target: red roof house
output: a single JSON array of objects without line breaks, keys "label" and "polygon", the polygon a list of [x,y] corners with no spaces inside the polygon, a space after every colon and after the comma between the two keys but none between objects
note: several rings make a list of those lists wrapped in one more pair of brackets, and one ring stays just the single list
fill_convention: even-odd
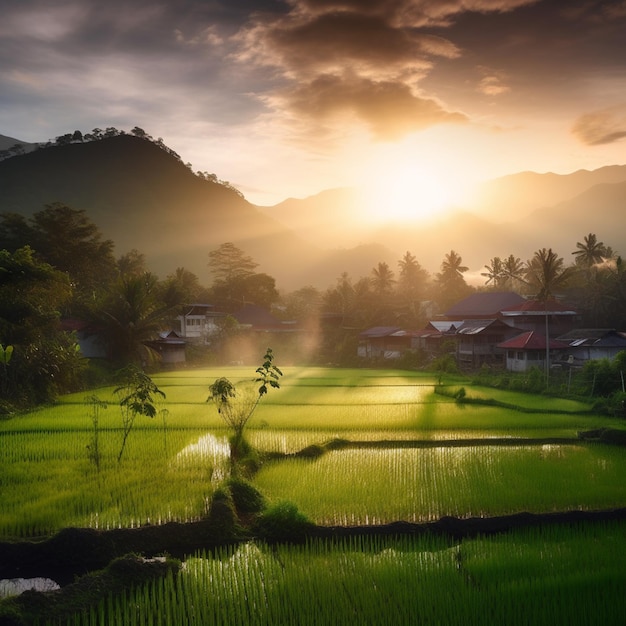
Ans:
[{"label": "red roof house", "polygon": [[510,371],[523,372],[534,366],[542,368],[545,368],[547,351],[551,362],[552,360],[551,354],[555,351],[565,349],[567,345],[554,339],[547,340],[545,335],[535,331],[527,331],[512,338],[498,344],[497,347],[506,351],[505,356],[506,369]]}]

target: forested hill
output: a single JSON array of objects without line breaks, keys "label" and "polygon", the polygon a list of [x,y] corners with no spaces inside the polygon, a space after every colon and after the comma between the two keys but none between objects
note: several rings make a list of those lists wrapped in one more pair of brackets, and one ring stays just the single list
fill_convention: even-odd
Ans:
[{"label": "forested hill", "polygon": [[259,211],[231,187],[196,175],[173,153],[161,144],[131,135],[123,134],[107,138],[51,146],[0,161],[0,212],[12,212],[30,216],[47,204],[60,202],[77,209],[84,209],[106,237],[114,240],[117,257],[134,248],[146,255],[148,266],[162,277],[180,267],[185,267],[207,281],[207,252],[231,240],[259,263],[259,270],[276,277],[279,282],[287,276],[286,267],[293,274],[295,258],[306,264],[314,253],[313,246],[303,242],[285,227]]}]

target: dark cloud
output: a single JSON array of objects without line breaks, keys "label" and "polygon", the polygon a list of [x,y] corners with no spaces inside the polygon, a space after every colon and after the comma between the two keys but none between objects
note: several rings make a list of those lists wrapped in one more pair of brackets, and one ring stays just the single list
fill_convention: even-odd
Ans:
[{"label": "dark cloud", "polygon": [[620,107],[616,107],[583,115],[577,119],[572,128],[573,134],[582,142],[588,145],[599,145],[613,143],[626,137],[626,105]]},{"label": "dark cloud", "polygon": [[309,84],[300,87],[287,96],[287,106],[298,114],[307,116],[313,119],[323,120],[331,116],[348,117],[353,116],[368,126],[376,138],[382,140],[392,140],[435,124],[454,122],[458,123],[467,121],[466,117],[459,113],[449,113],[433,100],[417,96],[404,84],[392,82],[377,82],[357,77],[348,78],[325,75],[317,78]]}]

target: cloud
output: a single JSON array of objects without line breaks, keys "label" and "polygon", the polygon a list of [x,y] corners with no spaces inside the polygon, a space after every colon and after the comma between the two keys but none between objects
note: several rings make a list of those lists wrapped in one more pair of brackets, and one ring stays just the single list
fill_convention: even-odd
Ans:
[{"label": "cloud", "polygon": [[626,137],[626,103],[625,105],[613,107],[583,115],[577,119],[572,128],[572,133],[583,143],[590,145],[600,145],[613,143]]},{"label": "cloud", "polygon": [[485,67],[478,67],[479,71],[483,74],[483,76],[478,85],[477,90],[487,96],[499,96],[512,91],[506,81],[506,76],[504,72]]},{"label": "cloud", "polygon": [[464,114],[447,112],[442,106],[432,99],[416,96],[409,87],[399,82],[383,81],[376,81],[356,76],[348,77],[344,76],[322,75],[310,83],[301,86],[285,95],[285,105],[297,115],[303,115],[321,122],[333,117],[343,120],[355,119],[365,124],[378,140],[393,140],[436,124],[454,122],[459,123],[468,121]]}]

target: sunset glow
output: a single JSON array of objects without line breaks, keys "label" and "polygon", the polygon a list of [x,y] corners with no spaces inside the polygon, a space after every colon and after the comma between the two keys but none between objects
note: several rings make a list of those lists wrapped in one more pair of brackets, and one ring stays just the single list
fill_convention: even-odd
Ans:
[{"label": "sunset glow", "polygon": [[496,2],[436,2],[432,0],[379,0],[372,2],[258,0],[246,3],[189,1],[85,3],[79,0],[5,2],[0,30],[0,58],[8,70],[0,75],[0,134],[30,142],[46,141],[77,129],[142,127],[155,138],[159,137],[196,170],[210,172],[236,186],[251,203],[269,207],[289,197],[301,198],[366,180],[368,219],[423,218],[441,214],[443,207],[464,202],[458,176],[488,179],[523,171],[566,173],[622,163],[626,123],[624,32],[626,17],[622,4],[610,1],[557,3],[546,0],[500,0]]},{"label": "sunset glow", "polygon": [[412,165],[402,165],[394,167],[390,166],[388,170],[380,173],[377,179],[370,183],[365,184],[365,201],[364,206],[368,219],[375,222],[398,222],[421,221],[441,216],[454,201],[454,190],[446,182],[440,174],[417,168]]}]

